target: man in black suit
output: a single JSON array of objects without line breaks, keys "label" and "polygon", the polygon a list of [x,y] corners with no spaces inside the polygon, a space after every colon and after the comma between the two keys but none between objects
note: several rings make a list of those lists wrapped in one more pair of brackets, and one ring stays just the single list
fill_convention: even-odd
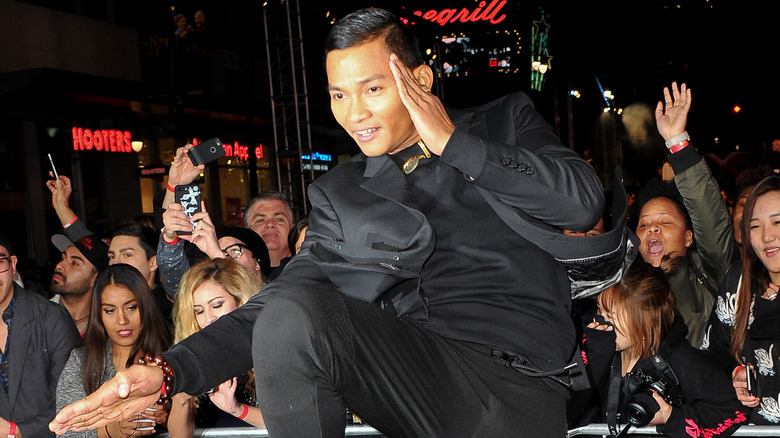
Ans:
[{"label": "man in black suit", "polygon": [[[253,365],[259,404],[271,436],[343,436],[345,405],[388,436],[562,436],[565,431],[565,403],[575,349],[569,282],[564,268],[549,255],[514,231],[515,222],[523,220],[576,231],[588,231],[600,218],[604,204],[602,187],[592,167],[562,145],[525,95],[519,92],[470,111],[447,112],[439,99],[429,92],[435,74],[423,61],[413,35],[393,15],[380,9],[364,9],[350,14],[334,25],[327,41],[326,65],[333,116],[358,144],[362,153],[320,177],[308,189],[313,206],[305,242],[279,277],[245,305],[163,354],[174,370],[173,392],[197,394]],[[94,396],[63,410],[51,427],[58,432],[77,424],[99,425],[106,421],[96,413],[100,398],[130,413],[157,399],[163,373],[156,367],[134,367]]]},{"label": "man in black suit", "polygon": [[3,318],[0,322],[0,436],[17,437],[54,437],[46,427],[55,415],[54,396],[58,379],[72,348],[79,342],[79,335],[68,312],[62,307],[45,299],[41,295],[25,290],[14,281],[17,259],[7,236],[0,231],[0,314]]}]

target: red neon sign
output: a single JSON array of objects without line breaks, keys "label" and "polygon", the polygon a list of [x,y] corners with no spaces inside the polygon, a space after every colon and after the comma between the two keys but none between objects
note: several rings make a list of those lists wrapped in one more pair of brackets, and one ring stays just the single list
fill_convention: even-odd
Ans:
[{"label": "red neon sign", "polygon": [[[238,141],[235,141],[232,145],[228,143],[223,143],[223,148],[225,151],[225,157],[234,157],[240,160],[246,161],[249,157],[249,147],[244,145],[240,145]],[[262,144],[260,144],[254,148],[254,154],[257,159],[263,159],[263,151]],[[198,145],[199,143],[198,138],[193,138],[192,145]]]},{"label": "red neon sign", "polygon": [[109,130],[105,129],[101,130],[93,130],[77,127],[72,127],[73,145],[74,151],[93,150],[111,152],[132,152],[131,137],[130,131]]},{"label": "red neon sign", "polygon": [[466,8],[462,8],[458,13],[458,9],[442,9],[440,12],[432,9],[424,13],[416,10],[413,14],[431,22],[437,23],[441,26],[458,21],[465,23],[470,22],[487,21],[493,24],[497,24],[501,22],[506,18],[506,14],[502,14],[500,17],[496,18],[497,13],[502,9],[507,2],[506,0],[493,0],[485,9],[486,1],[481,1],[478,6],[474,11],[470,11]]}]

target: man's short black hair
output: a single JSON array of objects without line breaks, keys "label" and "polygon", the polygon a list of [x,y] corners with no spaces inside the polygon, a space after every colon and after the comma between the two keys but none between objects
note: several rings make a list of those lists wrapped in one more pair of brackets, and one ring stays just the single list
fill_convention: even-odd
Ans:
[{"label": "man's short black hair", "polygon": [[416,35],[395,15],[386,10],[377,8],[365,8],[353,12],[338,20],[331,29],[326,40],[325,49],[327,53],[334,50],[343,50],[371,42],[379,38],[383,38],[391,53],[395,53],[407,67],[412,69],[424,63]]},{"label": "man's short black hair", "polygon": [[127,222],[117,227],[112,233],[112,237],[123,236],[138,237],[141,248],[144,250],[147,260],[157,254],[157,247],[159,240],[159,234],[149,227],[136,222]]}]

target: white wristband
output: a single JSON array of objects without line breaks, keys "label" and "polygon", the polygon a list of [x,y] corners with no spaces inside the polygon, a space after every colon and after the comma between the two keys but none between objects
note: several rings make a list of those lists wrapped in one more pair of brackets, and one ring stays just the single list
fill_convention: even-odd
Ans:
[{"label": "white wristband", "polygon": [[669,148],[684,141],[690,141],[690,138],[687,132],[688,131],[683,131],[683,132],[672,137],[668,140],[665,143],[666,147]]}]

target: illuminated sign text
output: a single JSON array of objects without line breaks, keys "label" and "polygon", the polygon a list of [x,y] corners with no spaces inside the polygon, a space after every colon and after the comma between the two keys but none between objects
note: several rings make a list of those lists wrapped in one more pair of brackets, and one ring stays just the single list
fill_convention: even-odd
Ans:
[{"label": "illuminated sign text", "polygon": [[74,151],[93,150],[111,152],[132,152],[131,137],[130,131],[123,131],[106,129],[98,130],[93,130],[77,127],[72,127],[73,147]]},{"label": "illuminated sign text", "polygon": [[314,152],[312,155],[306,154],[301,155],[301,159],[304,160],[313,160],[331,162],[332,158],[330,154],[323,154],[318,152]]},{"label": "illuminated sign text", "polygon": [[[225,157],[233,157],[242,160],[246,161],[249,157],[249,146],[244,145],[240,145],[238,141],[235,141],[233,144],[225,143],[222,145],[225,151]],[[260,144],[254,148],[254,154],[256,159],[263,159],[263,149],[262,144]],[[198,138],[193,138],[192,144],[195,145],[199,144]]]},{"label": "illuminated sign text", "polygon": [[493,0],[485,9],[486,1],[481,1],[476,9],[470,12],[467,8],[457,9],[442,9],[440,12],[432,9],[426,12],[416,11],[412,14],[443,26],[448,23],[453,23],[457,21],[464,23],[470,22],[487,21],[493,24],[497,24],[501,22],[507,17],[504,13],[499,17],[495,17],[508,1],[505,0]]}]

